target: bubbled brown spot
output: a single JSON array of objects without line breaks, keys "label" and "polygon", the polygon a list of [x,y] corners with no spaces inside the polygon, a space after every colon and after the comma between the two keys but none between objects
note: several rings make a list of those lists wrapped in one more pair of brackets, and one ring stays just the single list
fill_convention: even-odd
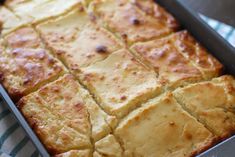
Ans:
[{"label": "bubbled brown spot", "polygon": [[55,52],[58,56],[62,56],[60,55],[65,54],[65,51],[61,50],[56,50]]},{"label": "bubbled brown spot", "polygon": [[123,101],[127,99],[128,98],[124,95],[125,96],[121,96],[121,100],[123,100]]},{"label": "bubbled brown spot", "polygon": [[83,103],[80,102],[74,105],[75,108],[78,112],[82,110],[84,107]]},{"label": "bubbled brown spot", "polygon": [[135,17],[132,17],[130,20],[131,24],[136,25],[140,25],[140,23],[141,23],[139,19]]},{"label": "bubbled brown spot", "polygon": [[12,55],[16,56],[17,54],[18,56],[19,50],[17,49],[13,49],[15,50],[11,51]]},{"label": "bubbled brown spot", "polygon": [[123,37],[121,38],[127,39],[128,37],[128,35],[124,33],[120,35]]},{"label": "bubbled brown spot", "polygon": [[105,76],[101,76],[100,79],[101,80],[103,81],[105,78]]},{"label": "bubbled brown spot", "polygon": [[56,62],[56,60],[49,56],[48,58],[48,62],[51,66],[52,65]]},{"label": "bubbled brown spot", "polygon": [[31,79],[29,78],[25,78],[23,81],[23,85],[26,85],[30,83]]},{"label": "bubbled brown spot", "polygon": [[77,64],[72,64],[71,66],[71,70],[79,70],[79,65]]},{"label": "bubbled brown spot", "polygon": [[96,47],[95,51],[98,53],[107,53],[108,51],[107,47],[103,45],[100,45]]},{"label": "bubbled brown spot", "polygon": [[96,16],[92,13],[88,13],[88,15],[91,21],[94,22],[96,21]]},{"label": "bubbled brown spot", "polygon": [[54,93],[59,93],[60,92],[60,88],[57,86],[53,87],[52,86],[52,91],[56,92]]},{"label": "bubbled brown spot", "polygon": [[174,126],[176,124],[172,121],[168,124],[170,124],[170,126]]},{"label": "bubbled brown spot", "polygon": [[185,134],[186,139],[191,140],[192,140],[193,137],[192,134],[188,133]]}]

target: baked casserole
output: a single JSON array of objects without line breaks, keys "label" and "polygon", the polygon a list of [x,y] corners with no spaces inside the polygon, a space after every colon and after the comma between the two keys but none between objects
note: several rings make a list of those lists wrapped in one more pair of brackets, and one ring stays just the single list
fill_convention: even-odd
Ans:
[{"label": "baked casserole", "polygon": [[198,42],[191,35],[187,30],[182,30],[176,19],[163,8],[151,0],[11,0],[7,0],[0,8],[0,22],[1,26],[0,45],[0,81],[16,104],[32,128],[51,156],[60,157],[191,157],[197,155],[213,146],[217,143],[235,134],[235,80],[233,76],[223,75],[223,65],[215,58]]}]

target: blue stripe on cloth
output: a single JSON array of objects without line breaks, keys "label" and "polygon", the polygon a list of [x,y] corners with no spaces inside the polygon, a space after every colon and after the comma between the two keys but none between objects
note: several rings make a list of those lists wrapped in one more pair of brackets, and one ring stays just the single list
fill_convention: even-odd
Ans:
[{"label": "blue stripe on cloth", "polygon": [[228,40],[229,40],[229,38],[233,35],[234,29],[231,27],[229,32],[226,34],[225,39]]},{"label": "blue stripe on cloth", "polygon": [[5,133],[0,137],[0,149],[1,149],[3,144],[8,137],[19,127],[19,125],[17,122],[15,123],[10,127],[5,131],[7,132],[3,132]]},{"label": "blue stripe on cloth", "polygon": [[205,21],[208,21],[209,19],[209,18],[201,14],[199,14],[201,18]]},{"label": "blue stripe on cloth", "polygon": [[0,120],[4,118],[6,116],[11,113],[7,108],[5,111],[4,109],[4,111],[0,113]]},{"label": "blue stripe on cloth", "polygon": [[27,136],[25,136],[13,149],[10,154],[10,156],[15,157],[20,150],[24,147],[29,140]]},{"label": "blue stripe on cloth", "polygon": [[218,22],[214,28],[217,32],[218,32],[221,27],[221,23]]},{"label": "blue stripe on cloth", "polygon": [[235,28],[232,27],[228,25],[217,21],[213,19],[211,19],[201,14],[199,14],[202,19],[210,26],[216,31],[226,40],[232,45],[235,47]]}]

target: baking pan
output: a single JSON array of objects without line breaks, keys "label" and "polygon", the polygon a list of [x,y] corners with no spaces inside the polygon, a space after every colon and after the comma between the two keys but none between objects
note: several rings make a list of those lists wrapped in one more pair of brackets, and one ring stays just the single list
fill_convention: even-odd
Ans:
[{"label": "baking pan", "polygon": [[[225,73],[235,75],[235,49],[220,36],[204,22],[200,18],[197,14],[186,8],[184,4],[183,4],[178,0],[156,0],[157,3],[166,8],[169,12],[173,14],[176,19],[181,23],[182,29],[186,29],[204,46],[225,66]],[[46,157],[50,156],[45,148],[28,124],[7,93],[0,84],[0,93],[1,97],[8,107],[12,112],[35,146],[38,150],[41,156]],[[200,157],[234,157],[235,151],[235,136],[230,138],[210,149],[198,156]]]},{"label": "baking pan", "polygon": [[[194,12],[188,9],[183,3],[178,0],[156,0],[157,3],[164,7],[179,21],[182,26],[183,29],[187,29],[201,44],[209,50],[213,56],[214,56],[224,65],[225,69],[225,73],[235,76],[235,49],[207,24]],[[235,155],[235,136],[232,137],[211,148],[198,156],[199,157],[234,157]]]},{"label": "baking pan", "polygon": [[23,116],[14,103],[9,96],[1,84],[0,87],[0,95],[3,101],[6,105],[11,111],[14,115],[16,119],[17,119],[19,123],[33,143],[42,157],[48,157],[50,156],[45,148],[38,138],[35,134],[34,132],[28,124],[26,120],[25,120]]}]

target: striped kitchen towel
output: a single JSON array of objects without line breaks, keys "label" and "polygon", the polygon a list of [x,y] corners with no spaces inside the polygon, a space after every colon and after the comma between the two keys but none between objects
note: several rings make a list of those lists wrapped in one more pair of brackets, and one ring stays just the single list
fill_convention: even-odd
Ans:
[{"label": "striped kitchen towel", "polygon": [[[8,109],[6,107],[3,102],[2,103],[0,99],[0,157],[10,157],[8,156],[17,157],[37,157],[40,155],[39,154],[31,142],[25,134],[24,132]],[[204,20],[212,27],[222,36],[230,43],[235,47],[235,29],[232,27],[209,18],[202,15],[200,15],[203,20]]]},{"label": "striped kitchen towel", "polygon": [[214,29],[225,39],[232,45],[235,47],[235,28],[231,26],[225,24],[217,21],[213,19],[207,17],[203,15],[200,15],[201,18],[206,22]]},{"label": "striped kitchen towel", "polygon": [[38,157],[39,155],[35,148],[29,139],[25,134],[24,132],[15,119],[13,115],[6,107],[4,103],[0,101],[0,157],[6,157],[10,156],[15,157],[13,156],[22,157]]}]

